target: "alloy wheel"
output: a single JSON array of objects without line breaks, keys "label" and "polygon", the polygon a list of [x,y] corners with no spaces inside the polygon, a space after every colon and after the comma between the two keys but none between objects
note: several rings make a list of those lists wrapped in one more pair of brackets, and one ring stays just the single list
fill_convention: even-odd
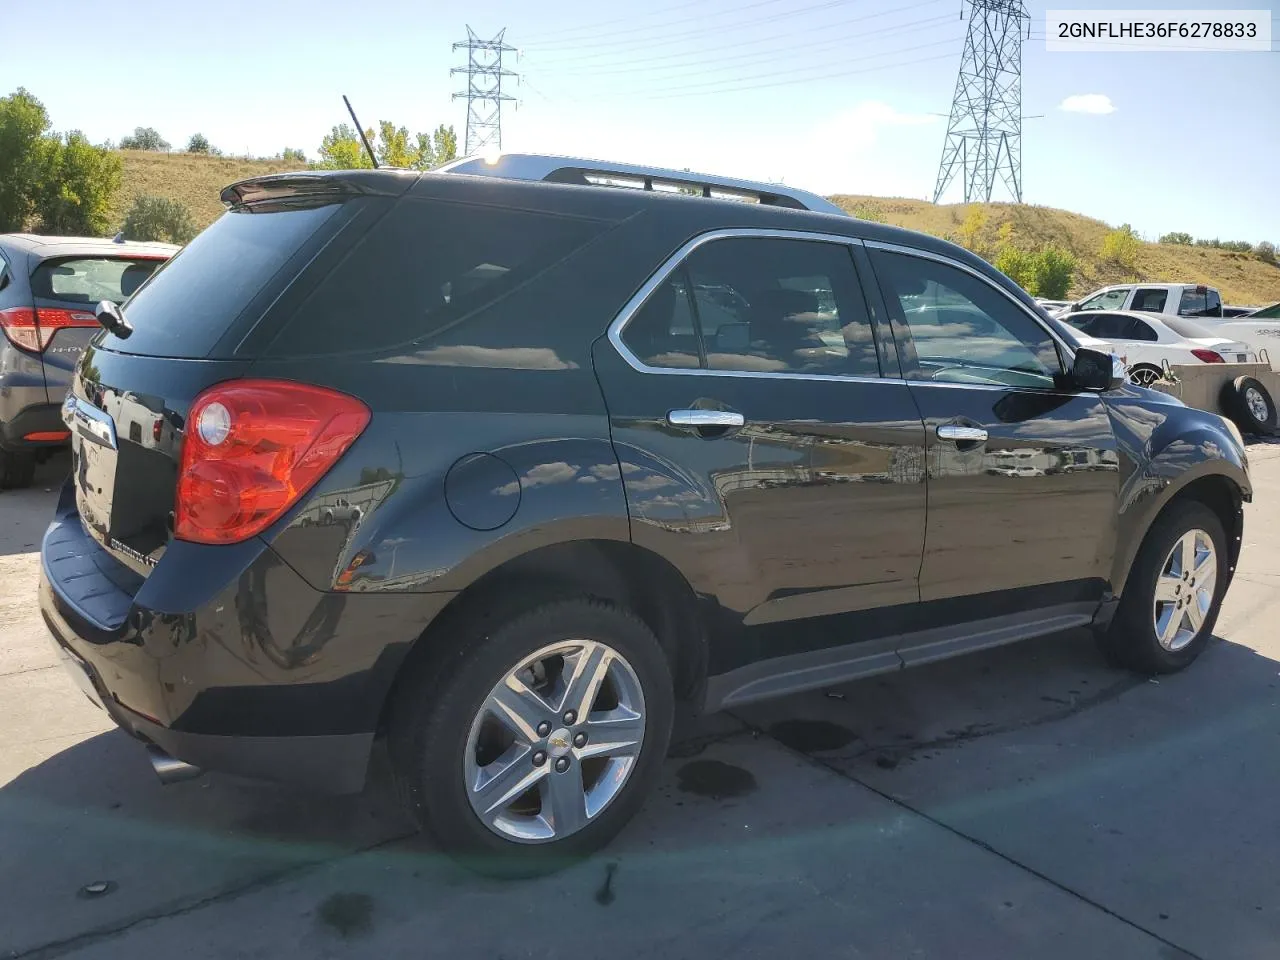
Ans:
[{"label": "alloy wheel", "polygon": [[1131,372],[1129,378],[1131,382],[1137,385],[1148,387],[1160,380],[1161,374],[1151,369],[1141,368]]},{"label": "alloy wheel", "polygon": [[1250,387],[1245,390],[1244,397],[1245,403],[1256,420],[1261,424],[1265,424],[1269,421],[1271,412],[1266,400],[1256,388]]},{"label": "alloy wheel", "polygon": [[1160,645],[1171,653],[1181,650],[1197,636],[1212,606],[1216,590],[1217,560],[1214,544],[1208,533],[1199,529],[1192,529],[1184,534],[1175,542],[1157,577],[1153,606],[1153,626]]},{"label": "alloy wheel", "polygon": [[620,794],[636,763],[644,740],[645,718],[643,690],[634,669],[618,651],[598,641],[569,640],[545,647],[528,656],[493,687],[471,724],[464,759],[464,784],[473,812],[489,829],[509,840],[526,843],[543,843],[562,839],[584,828]]}]

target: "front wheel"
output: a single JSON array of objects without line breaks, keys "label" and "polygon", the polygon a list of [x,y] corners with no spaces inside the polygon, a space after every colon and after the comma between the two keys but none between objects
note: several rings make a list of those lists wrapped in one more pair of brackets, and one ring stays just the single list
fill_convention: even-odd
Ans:
[{"label": "front wheel", "polygon": [[1187,500],[1173,503],[1153,524],[1130,573],[1115,618],[1101,640],[1105,652],[1119,664],[1144,673],[1171,673],[1186,667],[1204,651],[1216,622],[1228,579],[1228,558],[1226,536],[1220,517],[1202,503]]},{"label": "front wheel", "polygon": [[580,599],[550,603],[493,627],[461,631],[456,654],[424,659],[419,670],[402,685],[393,708],[390,742],[395,777],[410,811],[448,853],[477,871],[504,876],[528,876],[556,869],[600,849],[632,818],[658,775],[670,737],[673,715],[672,681],[664,653],[649,628],[628,612],[598,600]]},{"label": "front wheel", "polygon": [[1163,378],[1163,371],[1159,368],[1146,364],[1139,364],[1130,369],[1129,376],[1130,382],[1140,386],[1149,387]]}]

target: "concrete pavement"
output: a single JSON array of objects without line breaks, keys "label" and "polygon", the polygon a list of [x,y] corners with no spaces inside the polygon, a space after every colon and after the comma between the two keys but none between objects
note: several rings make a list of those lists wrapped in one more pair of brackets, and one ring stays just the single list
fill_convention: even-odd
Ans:
[{"label": "concrete pavement", "polygon": [[683,724],[660,791],[606,854],[552,877],[513,884],[481,880],[462,872],[409,833],[379,774],[360,798],[319,798],[214,776],[161,789],[138,746],[117,732],[58,669],[34,607],[35,547],[52,507],[60,464],[50,464],[31,491],[0,493],[0,957],[598,957],[1129,957],[1272,958],[1280,954],[1280,826],[1273,801],[1280,789],[1280,631],[1280,445],[1251,448],[1258,502],[1247,510],[1245,551],[1212,648],[1190,671],[1154,682],[1107,668],[1084,633],[1073,633]]}]

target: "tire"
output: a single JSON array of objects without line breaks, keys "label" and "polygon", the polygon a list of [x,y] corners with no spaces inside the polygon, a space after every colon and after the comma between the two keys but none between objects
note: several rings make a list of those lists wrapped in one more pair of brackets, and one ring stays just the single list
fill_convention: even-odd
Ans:
[{"label": "tire", "polygon": [[29,453],[20,453],[9,451],[0,451],[0,489],[15,489],[29,487],[33,482],[36,463],[33,455]]},{"label": "tire", "polygon": [[1140,386],[1148,386],[1152,383],[1163,378],[1164,374],[1162,369],[1149,364],[1138,364],[1129,370],[1129,381]]},{"label": "tire", "polygon": [[[1156,520],[1143,543],[1127,581],[1116,614],[1109,628],[1098,639],[1111,662],[1144,674],[1173,673],[1186,667],[1200,655],[1212,635],[1228,580],[1227,538],[1221,520],[1211,509],[1195,500],[1174,501]],[[1181,579],[1181,563],[1173,561],[1174,548],[1197,530],[1197,563],[1202,546],[1211,546],[1214,569],[1212,588],[1207,607],[1203,607],[1204,582],[1197,584],[1193,578]],[[1177,591],[1157,609],[1156,592],[1158,582]],[[1158,628],[1176,617],[1180,626],[1162,642]],[[1197,626],[1188,598],[1194,598],[1200,621]],[[1179,608],[1173,601],[1179,597],[1186,607]]]},{"label": "tire", "polygon": [[[665,654],[647,626],[628,611],[599,600],[582,598],[550,602],[491,624],[475,619],[463,623],[445,648],[416,662],[398,685],[390,716],[389,747],[397,789],[409,812],[445,852],[473,871],[501,877],[533,876],[557,870],[602,848],[635,815],[659,774],[670,738],[674,711],[673,683]],[[590,714],[597,719],[566,721],[559,698],[564,675],[536,701],[516,696],[525,714],[527,737],[516,733],[517,721],[500,722],[492,698],[521,664],[544,651],[592,643],[582,650],[606,657],[615,653]],[[596,740],[595,724],[620,720],[635,734],[640,746],[597,757],[579,758],[579,746],[586,750],[629,737],[613,730],[609,741]],[[498,790],[537,778],[526,793],[498,793],[484,801],[472,787],[489,767],[500,770],[508,759],[514,772]],[[563,787],[560,798],[577,798],[578,827],[559,836],[553,789]],[[484,821],[479,811],[491,799],[499,813]],[[558,672],[554,656],[542,662],[548,679]],[[563,668],[584,660],[579,652],[558,660]],[[533,716],[541,717],[555,729],[533,727]],[[564,818],[572,823],[575,807],[571,803]],[[592,730],[585,745],[573,738]],[[590,814],[591,803],[603,804]]]},{"label": "tire", "polygon": [[1264,386],[1255,378],[1243,376],[1223,386],[1221,405],[1226,414],[1246,433],[1264,435],[1275,434],[1277,425],[1277,409],[1271,396]]}]

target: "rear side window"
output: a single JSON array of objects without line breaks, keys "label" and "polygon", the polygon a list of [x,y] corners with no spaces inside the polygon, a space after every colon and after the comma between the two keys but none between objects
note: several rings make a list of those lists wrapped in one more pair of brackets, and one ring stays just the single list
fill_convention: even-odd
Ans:
[{"label": "rear side window", "polygon": [[[446,202],[406,199],[398,203],[309,294],[280,336],[273,341],[268,353],[293,356],[382,349],[424,339],[487,305],[569,255],[604,230],[608,223],[534,212]],[[529,323],[549,323],[554,319],[530,315]]]},{"label": "rear side window", "polygon": [[677,271],[653,292],[622,332],[623,343],[643,362],[654,367],[681,368],[701,367],[726,371],[876,377],[880,374],[872,328],[851,254],[844,244],[774,238],[741,237],[716,240],[696,248]]},{"label": "rear side window", "polygon": [[1204,288],[1190,288],[1183,291],[1178,311],[1179,315],[1195,317],[1200,316],[1221,316],[1221,300],[1217,291]]},{"label": "rear side window", "polygon": [[253,299],[268,285],[288,260],[340,209],[339,203],[313,206],[260,205],[228,211],[167,263],[127,306],[126,317],[135,330],[126,341],[105,333],[104,345],[113,350],[135,354],[187,358],[205,358]]},{"label": "rear side window", "polygon": [[1152,289],[1140,288],[1135,292],[1132,309],[1136,311],[1160,313],[1164,311],[1168,299],[1169,291],[1162,289]]},{"label": "rear side window", "polygon": [[105,299],[121,304],[138,289],[160,265],[161,261],[153,259],[77,258],[45,261],[37,267],[31,278],[32,293],[37,299],[87,305],[93,305]]}]

